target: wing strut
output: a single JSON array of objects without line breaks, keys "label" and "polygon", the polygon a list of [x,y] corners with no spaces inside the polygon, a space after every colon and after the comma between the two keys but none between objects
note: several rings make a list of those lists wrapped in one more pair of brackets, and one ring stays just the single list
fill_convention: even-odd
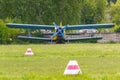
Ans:
[{"label": "wing strut", "polygon": [[28,35],[28,37],[31,37],[30,29],[27,29]]},{"label": "wing strut", "polygon": [[69,40],[67,40],[67,43],[69,43]]},{"label": "wing strut", "polygon": [[51,38],[51,40],[51,45],[53,42]]}]

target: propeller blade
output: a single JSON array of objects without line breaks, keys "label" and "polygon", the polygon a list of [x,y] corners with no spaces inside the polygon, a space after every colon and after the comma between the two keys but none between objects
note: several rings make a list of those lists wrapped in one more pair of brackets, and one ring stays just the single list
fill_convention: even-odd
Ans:
[{"label": "propeller blade", "polygon": [[56,30],[58,27],[58,26],[54,21],[53,24],[55,27]]},{"label": "propeller blade", "polygon": [[61,33],[63,38],[65,39],[64,33]]},{"label": "propeller blade", "polygon": [[52,36],[52,38],[56,36],[58,33],[59,32],[55,32]]}]

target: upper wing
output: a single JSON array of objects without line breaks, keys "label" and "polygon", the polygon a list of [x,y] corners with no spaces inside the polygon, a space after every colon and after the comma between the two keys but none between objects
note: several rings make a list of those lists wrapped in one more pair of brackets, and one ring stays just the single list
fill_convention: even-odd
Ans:
[{"label": "upper wing", "polygon": [[6,25],[11,28],[18,28],[31,29],[44,29],[51,30],[55,29],[55,26],[51,25],[42,25],[30,24],[19,24],[11,23],[7,23]]},{"label": "upper wing", "polygon": [[92,24],[80,25],[70,25],[69,27],[69,25],[65,28],[68,29],[76,30],[83,29],[92,29],[105,28],[110,28],[114,26],[114,24],[112,23],[108,24]]}]

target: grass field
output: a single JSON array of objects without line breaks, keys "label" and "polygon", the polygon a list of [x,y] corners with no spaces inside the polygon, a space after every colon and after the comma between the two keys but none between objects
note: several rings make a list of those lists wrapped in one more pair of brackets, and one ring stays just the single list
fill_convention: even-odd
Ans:
[{"label": "grass field", "polygon": [[[35,44],[27,45],[0,45],[0,80],[120,80],[120,44],[92,44],[86,43],[88,44],[47,44],[33,45]],[[70,60],[77,60],[80,67],[83,73],[83,74],[75,76],[67,76],[63,75],[63,73],[69,61]],[[31,48],[35,54],[34,56],[26,56],[24,55],[26,51],[27,48]]]}]

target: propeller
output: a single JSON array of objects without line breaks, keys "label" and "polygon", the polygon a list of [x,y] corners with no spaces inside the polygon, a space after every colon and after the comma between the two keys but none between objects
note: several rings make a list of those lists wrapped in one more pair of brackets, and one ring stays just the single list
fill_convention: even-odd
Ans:
[{"label": "propeller", "polygon": [[[58,29],[58,31],[53,34],[52,37],[53,39],[59,32],[64,39],[65,39],[65,37],[64,32],[63,34],[64,29],[68,27],[68,25],[65,26],[61,28],[60,32],[59,29],[58,25],[53,22],[53,23],[55,27],[55,29]],[[61,25],[62,27],[62,22]]]}]

